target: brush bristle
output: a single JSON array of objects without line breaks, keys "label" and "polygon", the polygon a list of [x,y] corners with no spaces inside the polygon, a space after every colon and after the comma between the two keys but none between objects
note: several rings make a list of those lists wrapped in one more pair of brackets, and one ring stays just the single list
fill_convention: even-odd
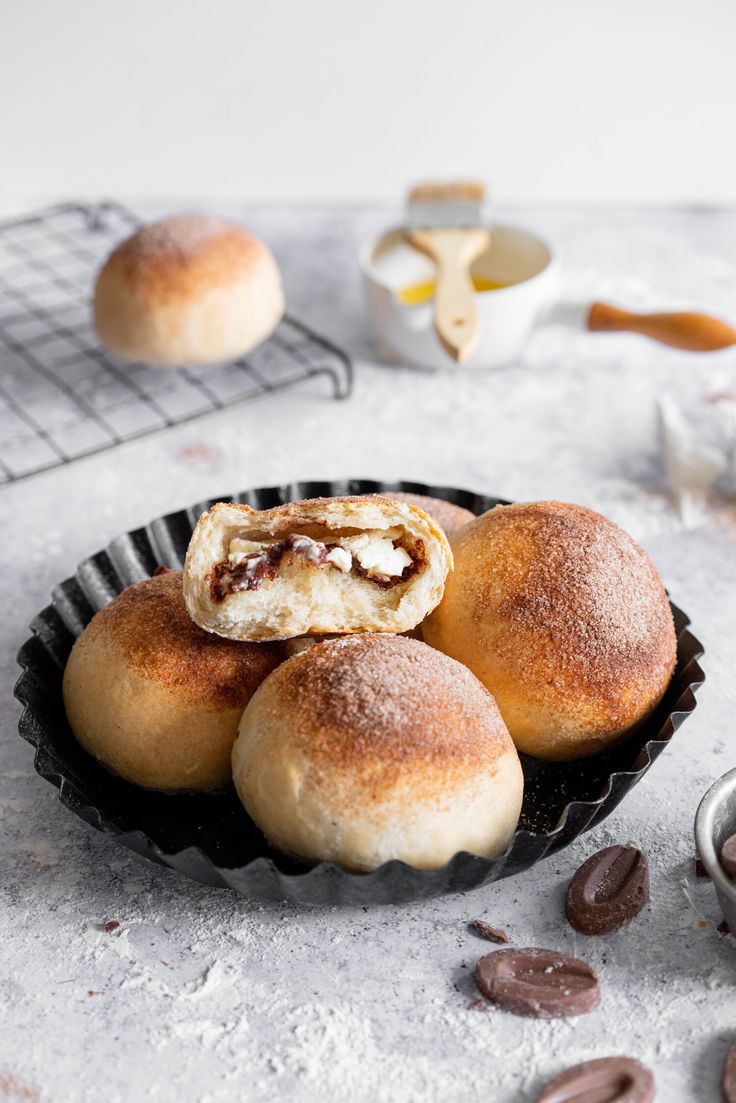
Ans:
[{"label": "brush bristle", "polygon": [[467,181],[426,182],[415,186],[410,190],[408,198],[410,204],[460,201],[483,202],[486,194],[484,185],[476,181]]}]

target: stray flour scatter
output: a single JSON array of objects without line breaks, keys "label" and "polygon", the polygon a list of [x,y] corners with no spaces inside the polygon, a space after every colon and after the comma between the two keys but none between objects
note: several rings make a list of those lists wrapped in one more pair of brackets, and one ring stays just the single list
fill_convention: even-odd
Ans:
[{"label": "stray flour scatter", "polygon": [[208,966],[202,974],[185,985],[184,995],[190,998],[199,998],[208,997],[219,992],[224,981],[228,979],[226,970],[220,961],[215,961],[212,965]]}]

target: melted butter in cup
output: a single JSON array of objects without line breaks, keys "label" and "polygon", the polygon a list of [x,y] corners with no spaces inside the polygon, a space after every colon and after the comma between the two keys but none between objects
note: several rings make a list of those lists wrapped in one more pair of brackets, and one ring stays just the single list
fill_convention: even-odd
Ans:
[{"label": "melted butter in cup", "polygon": [[[474,284],[480,331],[478,347],[463,369],[488,369],[508,364],[517,360],[533,329],[545,315],[556,294],[558,271],[550,247],[536,234],[518,227],[494,223],[492,229],[492,247],[473,262],[470,274]],[[405,364],[422,369],[458,369],[437,338],[433,323],[433,299],[436,293],[436,267],[431,260],[408,244],[404,227],[389,231],[366,243],[360,254],[365,290],[380,355],[389,362]]]},{"label": "melted butter in cup", "polygon": [[[396,291],[395,296],[403,305],[418,305],[430,301],[434,296],[436,288],[436,281],[429,280],[407,286]],[[473,276],[472,281],[475,292],[485,292],[503,289],[511,284],[478,276]]]}]

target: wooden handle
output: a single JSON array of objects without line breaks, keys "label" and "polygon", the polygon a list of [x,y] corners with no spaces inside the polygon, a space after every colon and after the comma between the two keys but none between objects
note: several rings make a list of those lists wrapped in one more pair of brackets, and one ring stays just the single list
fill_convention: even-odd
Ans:
[{"label": "wooden handle", "polygon": [[466,361],[475,349],[479,336],[479,328],[473,287],[469,272],[470,264],[490,246],[490,234],[487,229],[435,229],[414,231],[409,234],[410,243],[434,260],[437,266],[434,306],[434,327],[441,344],[452,358],[459,363]]},{"label": "wooden handle", "polygon": [[597,332],[609,332],[616,331],[638,333],[669,346],[692,351],[712,351],[725,348],[736,344],[736,330],[723,321],[708,315],[692,312],[640,314],[623,310],[604,302],[594,302],[590,308],[587,320],[587,329]]}]

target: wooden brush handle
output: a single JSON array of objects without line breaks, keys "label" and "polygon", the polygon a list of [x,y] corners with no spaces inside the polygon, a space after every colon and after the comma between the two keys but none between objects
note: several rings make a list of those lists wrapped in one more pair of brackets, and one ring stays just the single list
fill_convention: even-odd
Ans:
[{"label": "wooden brush handle", "polygon": [[435,229],[414,231],[409,234],[410,243],[434,260],[437,266],[434,305],[434,327],[441,344],[452,358],[459,363],[466,361],[475,349],[479,336],[479,328],[473,286],[469,273],[470,264],[490,245],[490,233],[486,229]]},{"label": "wooden brush handle", "polygon": [[594,302],[590,308],[587,319],[587,328],[592,331],[601,332],[621,331],[641,334],[666,345],[692,351],[714,351],[736,344],[736,330],[723,321],[705,314],[690,312],[640,314],[624,310],[603,302]]}]

